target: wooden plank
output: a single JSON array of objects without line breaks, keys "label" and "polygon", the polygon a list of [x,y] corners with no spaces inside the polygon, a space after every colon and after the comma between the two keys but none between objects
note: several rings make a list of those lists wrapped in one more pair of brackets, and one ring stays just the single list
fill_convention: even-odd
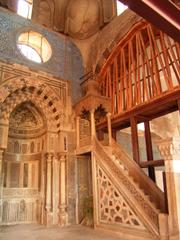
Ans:
[{"label": "wooden plank", "polygon": [[135,160],[138,164],[140,161],[139,145],[138,138],[137,124],[137,120],[133,117],[132,116],[130,120],[131,128],[131,138],[132,144],[133,156],[134,162]]}]

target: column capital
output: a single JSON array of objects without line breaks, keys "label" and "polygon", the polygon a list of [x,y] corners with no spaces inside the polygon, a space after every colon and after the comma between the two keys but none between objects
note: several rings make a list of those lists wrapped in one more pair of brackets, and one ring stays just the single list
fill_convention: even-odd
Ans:
[{"label": "column capital", "polygon": [[112,114],[109,112],[105,115],[108,117],[111,117]]},{"label": "column capital", "polygon": [[52,162],[52,161],[53,154],[52,153],[48,153],[46,154],[47,158],[47,162]]},{"label": "column capital", "polygon": [[163,140],[161,140],[156,142],[161,155],[164,159],[165,161],[168,160],[168,161],[173,160],[180,160],[180,137],[172,137],[174,138],[170,138]]}]

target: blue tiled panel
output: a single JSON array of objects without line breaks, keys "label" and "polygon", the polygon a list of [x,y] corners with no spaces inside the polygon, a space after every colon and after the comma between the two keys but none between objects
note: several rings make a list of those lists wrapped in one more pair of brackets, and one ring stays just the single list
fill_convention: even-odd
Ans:
[{"label": "blue tiled panel", "polygon": [[[49,73],[56,77],[59,77],[72,82],[72,90],[73,100],[75,101],[79,98],[80,94],[80,83],[79,79],[83,74],[83,69],[82,58],[80,52],[74,44],[66,37],[60,34],[57,34],[49,30],[22,17],[8,11],[0,7],[0,60],[7,61],[13,63],[17,63],[25,65],[35,70],[38,70]],[[29,29],[39,32],[47,39],[51,46],[53,52],[52,56],[48,62],[41,64],[35,63],[29,60],[22,56],[19,50],[16,45],[17,38],[20,33],[28,30]]]}]

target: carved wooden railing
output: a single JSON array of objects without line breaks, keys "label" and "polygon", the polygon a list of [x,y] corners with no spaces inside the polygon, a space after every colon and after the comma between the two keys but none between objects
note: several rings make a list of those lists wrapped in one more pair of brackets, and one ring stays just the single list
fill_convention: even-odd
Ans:
[{"label": "carved wooden railing", "polygon": [[140,23],[134,27],[119,43],[107,60],[102,68],[98,78],[102,95],[111,98],[112,115],[116,115],[148,102],[171,92],[176,88],[180,86],[180,70],[179,66],[180,56],[180,45],[161,31],[155,28],[150,24],[144,23]]},{"label": "carved wooden railing", "polygon": [[[120,167],[115,158],[109,156],[106,151],[102,144],[96,139],[94,139],[93,149],[95,156],[97,164],[98,165],[102,168],[103,168],[107,175],[111,179],[113,183],[126,199],[126,200],[133,208],[139,215],[141,217],[141,221],[146,225],[149,230],[150,231],[157,236],[159,235],[159,216],[158,216],[160,212],[151,201],[143,191],[135,182],[132,178],[127,172],[126,170],[130,168],[130,172],[131,172],[130,163],[127,163],[128,167],[124,169],[121,164],[121,166]],[[143,174],[141,181],[145,178]],[[137,173],[138,171],[136,168],[135,172]],[[138,173],[139,177],[140,176],[142,175]],[[123,164],[126,166],[126,163]],[[133,165],[132,168],[134,167]],[[151,184],[147,185],[148,186]]]}]

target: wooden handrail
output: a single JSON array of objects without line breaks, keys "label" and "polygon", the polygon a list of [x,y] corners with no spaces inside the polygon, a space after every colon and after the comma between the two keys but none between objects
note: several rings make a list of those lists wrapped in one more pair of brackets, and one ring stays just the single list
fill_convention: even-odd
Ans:
[{"label": "wooden handrail", "polygon": [[154,183],[143,171],[138,165],[135,161],[132,160],[128,154],[124,151],[122,147],[113,140],[112,141],[112,147],[113,151],[118,157],[125,165],[128,170],[130,176],[132,176],[136,183],[137,181],[139,185],[141,189],[142,188],[145,193],[150,195],[151,199],[162,212],[165,212],[166,207],[165,206],[165,198],[164,194]]},{"label": "wooden handrail", "polygon": [[117,165],[113,160],[106,152],[100,142],[96,139],[94,139],[93,144],[93,151],[100,157],[98,158],[97,156],[97,161],[102,164],[111,180],[114,179],[113,182],[116,186],[117,187],[119,187],[121,192],[123,191],[125,195],[129,194],[129,198],[125,199],[128,201],[131,201],[131,204],[134,204],[134,210],[136,209],[140,210],[137,212],[139,212],[146,223],[150,226],[150,230],[157,234],[159,234],[159,227],[158,216],[159,212],[151,202],[151,201],[146,198],[146,196],[143,191],[139,188],[137,188],[137,186],[134,181],[130,178],[130,176],[126,174],[124,170],[117,166]]}]

